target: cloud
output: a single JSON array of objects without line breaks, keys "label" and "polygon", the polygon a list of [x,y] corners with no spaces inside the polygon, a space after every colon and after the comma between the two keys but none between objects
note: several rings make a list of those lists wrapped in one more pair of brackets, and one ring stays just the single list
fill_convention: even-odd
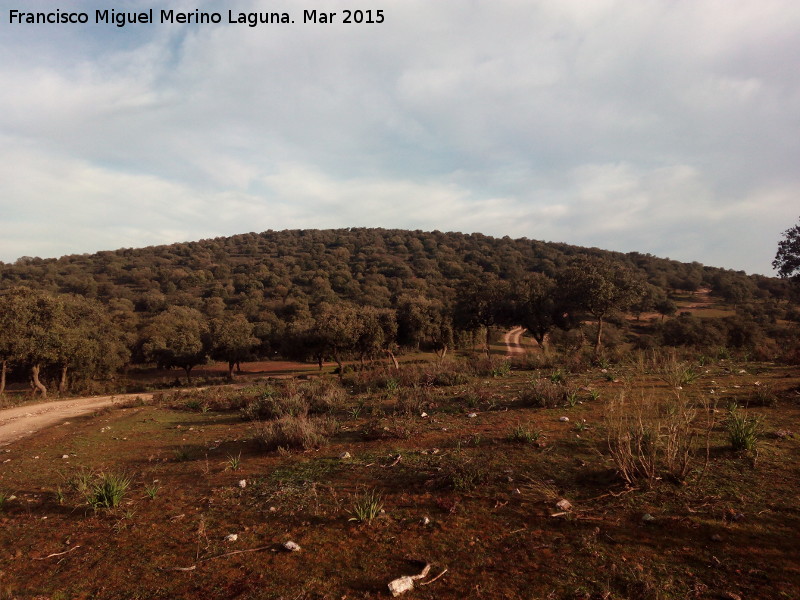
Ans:
[{"label": "cloud", "polygon": [[[384,0],[384,25],[149,26],[76,28],[0,26],[0,155],[4,157],[0,201],[5,217],[0,259],[176,241],[266,228],[370,225],[475,231],[655,253],[766,273],[780,232],[794,223],[800,178],[795,169],[800,153],[800,80],[795,67],[800,57],[800,4],[778,0],[736,5],[707,0],[689,3],[621,1],[569,2]],[[174,8],[227,11],[229,2],[178,3]],[[300,4],[286,1],[269,6],[302,18]],[[230,2],[232,10],[264,11],[263,2]],[[120,6],[133,11],[149,5],[138,0]],[[338,0],[325,6],[340,13],[348,5]],[[52,220],[61,228],[55,238],[45,225]],[[76,7],[94,9],[91,2],[72,2]]]}]

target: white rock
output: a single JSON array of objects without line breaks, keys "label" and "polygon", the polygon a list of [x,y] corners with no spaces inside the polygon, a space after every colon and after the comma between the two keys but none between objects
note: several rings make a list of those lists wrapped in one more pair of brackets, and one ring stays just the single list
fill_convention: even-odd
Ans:
[{"label": "white rock", "polygon": [[475,418],[477,417],[477,413],[472,412],[467,415],[468,418]]},{"label": "white rock", "polygon": [[301,549],[300,545],[293,541],[288,541],[283,544],[283,547],[288,551],[293,552],[297,552],[301,550]]},{"label": "white rock", "polygon": [[238,487],[242,488],[242,489],[246,488],[247,484],[247,480],[243,479],[238,482]]},{"label": "white rock", "polygon": [[238,540],[238,534],[227,534],[229,535],[225,536],[224,541],[229,542],[234,542]]},{"label": "white rock", "polygon": [[642,517],[642,521],[646,523],[652,522],[656,520],[653,516],[648,513],[645,513]]},{"label": "white rock", "polygon": [[572,505],[567,499],[563,499],[556,503],[556,506],[560,509],[564,511],[568,511],[572,509]]},{"label": "white rock", "polygon": [[396,597],[406,592],[414,589],[414,580],[408,576],[404,576],[390,582],[388,585],[389,590],[393,597]]},{"label": "white rock", "polygon": [[421,521],[421,524],[425,526],[429,525],[431,522],[430,518],[428,516],[424,516]]},{"label": "white rock", "polygon": [[563,416],[559,418],[560,423],[561,422],[569,422],[569,417],[565,416]]},{"label": "white rock", "polygon": [[420,415],[421,418],[427,418],[428,416],[429,415],[425,412],[422,412]]},{"label": "white rock", "polygon": [[351,457],[350,453],[346,451],[339,455],[339,459],[343,460],[350,459]]},{"label": "white rock", "polygon": [[65,454],[60,458],[65,459],[69,459],[69,455]]}]

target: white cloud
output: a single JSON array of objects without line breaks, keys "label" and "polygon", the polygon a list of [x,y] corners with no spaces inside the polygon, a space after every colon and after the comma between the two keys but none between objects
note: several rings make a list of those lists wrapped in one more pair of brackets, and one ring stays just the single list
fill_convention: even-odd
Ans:
[{"label": "white cloud", "polygon": [[[213,236],[260,228],[369,225],[475,231],[662,254],[767,273],[779,232],[794,223],[800,178],[795,169],[800,155],[800,78],[795,67],[800,56],[800,5],[784,0],[733,4],[707,0],[689,3],[607,0],[600,2],[459,1],[383,0],[384,25],[157,26],[82,29],[1,27],[0,78],[0,205],[4,214],[0,259],[10,260],[21,254],[56,254]],[[228,2],[186,2],[182,8],[227,11]],[[287,0],[268,7],[300,16],[301,4]],[[264,10],[263,2],[231,2],[233,10]],[[341,13],[346,4],[338,0],[325,5]],[[124,7],[147,6],[139,0]]]}]

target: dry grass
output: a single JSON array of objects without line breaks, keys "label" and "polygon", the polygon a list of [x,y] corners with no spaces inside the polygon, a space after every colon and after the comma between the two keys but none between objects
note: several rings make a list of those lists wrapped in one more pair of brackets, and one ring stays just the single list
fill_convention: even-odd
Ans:
[{"label": "dry grass", "polygon": [[[677,393],[666,399],[660,399],[653,393],[640,389],[636,391],[624,390],[608,402],[606,414],[607,441],[609,450],[621,478],[628,484],[644,481],[653,482],[662,478],[684,481],[703,455],[707,457],[709,433],[713,425],[713,419],[708,419],[704,425],[698,422],[699,409],[689,401],[685,395]],[[706,448],[705,455],[699,451]]]},{"label": "dry grass", "polygon": [[256,437],[266,450],[275,450],[281,448],[307,450],[325,445],[338,428],[337,422],[331,417],[319,417],[293,416],[287,415],[272,421],[261,422],[256,425]]}]

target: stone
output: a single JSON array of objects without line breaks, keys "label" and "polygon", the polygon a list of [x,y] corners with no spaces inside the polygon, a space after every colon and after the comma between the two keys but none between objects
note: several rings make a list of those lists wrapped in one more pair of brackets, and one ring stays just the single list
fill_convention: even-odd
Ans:
[{"label": "stone", "polygon": [[350,453],[346,451],[339,455],[339,459],[342,460],[350,459],[351,457]]},{"label": "stone", "polygon": [[301,550],[301,549],[300,545],[293,541],[288,541],[283,544],[284,549],[290,552],[297,552]]},{"label": "stone", "polygon": [[569,422],[569,417],[565,416],[563,416],[559,418],[560,423],[561,422]]},{"label": "stone", "polygon": [[572,509],[572,505],[569,501],[565,499],[561,499],[560,501],[556,503],[556,506],[560,509],[564,511],[568,511]]},{"label": "stone", "polygon": [[227,534],[229,535],[225,536],[224,541],[229,542],[234,542],[238,540],[238,534]]},{"label": "stone", "polygon": [[246,488],[247,484],[247,480],[243,479],[238,482],[238,487],[243,489]]},{"label": "stone", "polygon": [[408,576],[404,576],[391,581],[388,585],[389,590],[393,597],[396,597],[404,593],[414,589],[414,580]]}]

